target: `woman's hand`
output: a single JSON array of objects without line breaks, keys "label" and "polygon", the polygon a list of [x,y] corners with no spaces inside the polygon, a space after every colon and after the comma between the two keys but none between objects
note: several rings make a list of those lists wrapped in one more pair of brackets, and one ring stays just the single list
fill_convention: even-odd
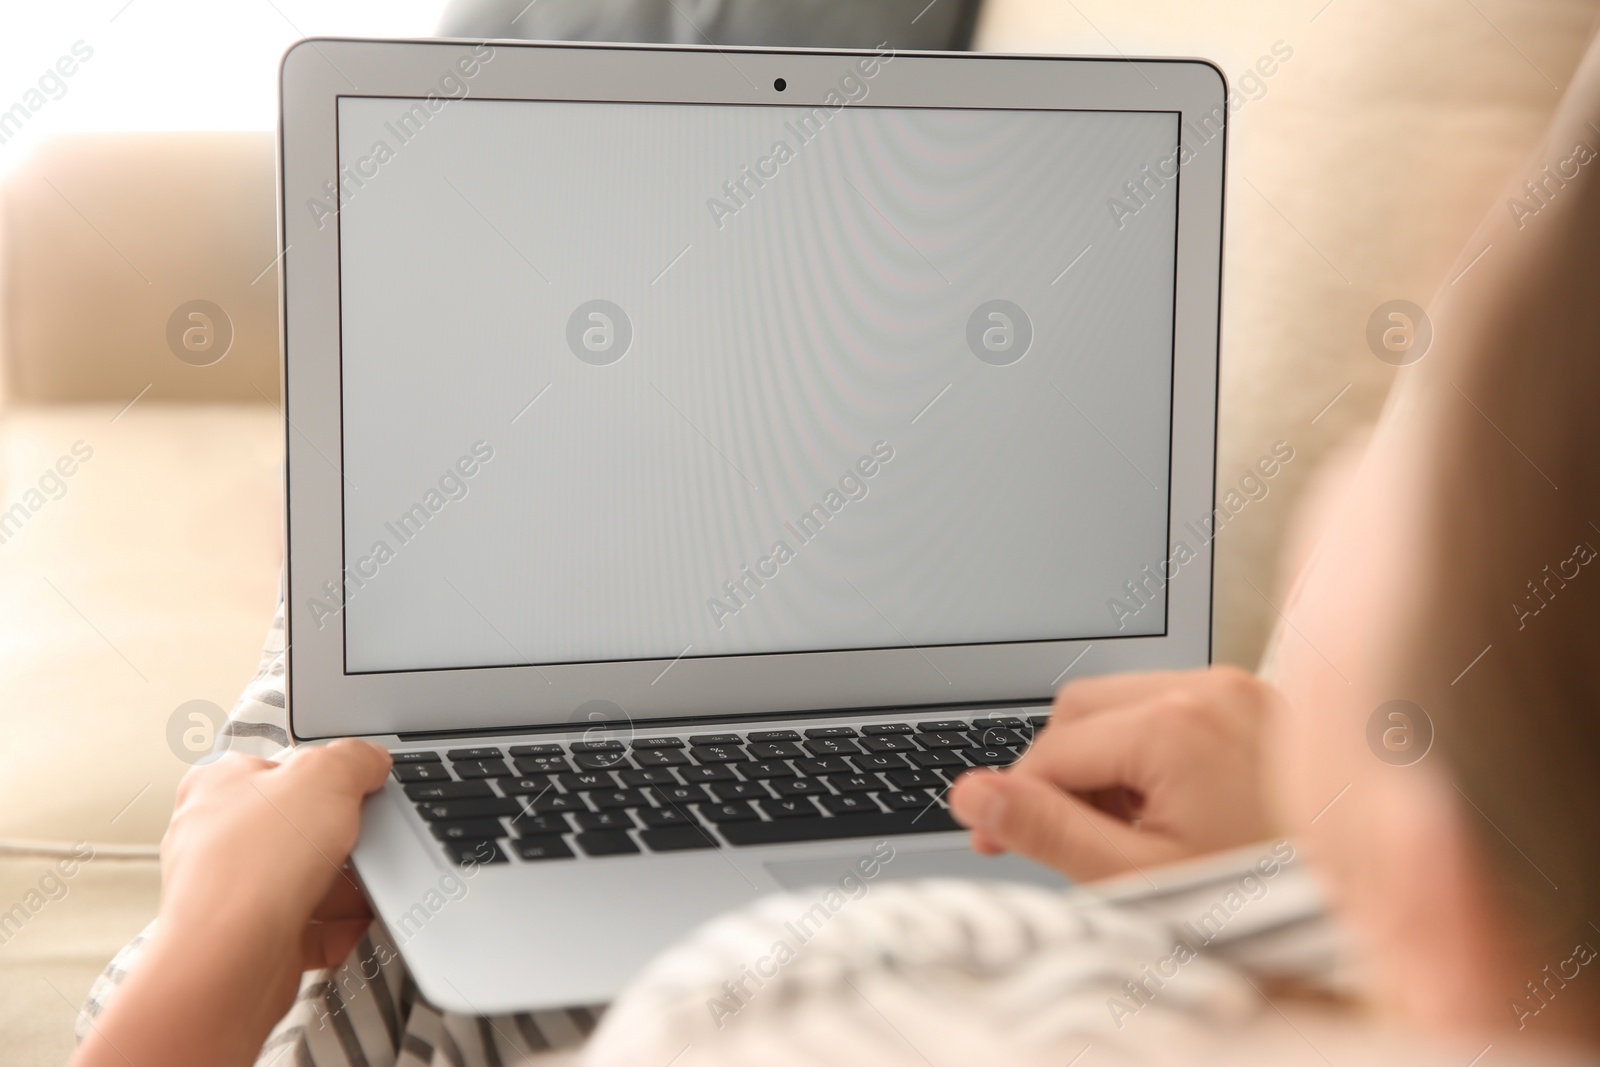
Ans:
[{"label": "woman's hand", "polygon": [[303,970],[341,963],[358,941],[372,917],[345,863],[358,837],[361,799],[382,785],[392,764],[387,751],[364,742],[343,740],[324,746],[302,748],[282,764],[234,754],[190,773],[179,786],[175,809],[161,848],[162,894],[157,929],[143,956],[79,1050],[74,1067],[132,1063],[211,1066],[252,1063],[271,1027],[291,1006]]},{"label": "woman's hand", "polygon": [[300,972],[341,962],[359,939],[371,917],[353,878],[343,867],[358,837],[361,799],[382,785],[392,764],[387,751],[363,742],[343,740],[324,746],[302,748],[281,765],[261,758],[230,755],[187,776],[178,788],[175,810],[161,846],[163,924],[192,925],[211,915],[236,915],[278,932],[294,957],[296,981]]},{"label": "woman's hand", "polygon": [[973,771],[958,779],[951,792],[952,814],[971,830],[974,850],[991,855],[1011,850],[1061,871],[1076,880],[1090,880],[1249,843],[1270,835],[1263,772],[1263,732],[1268,715],[1281,699],[1269,685],[1234,667],[1217,667],[1200,671],[1109,676],[1073,682],[1058,692],[1051,722],[1020,761],[1005,771]]}]

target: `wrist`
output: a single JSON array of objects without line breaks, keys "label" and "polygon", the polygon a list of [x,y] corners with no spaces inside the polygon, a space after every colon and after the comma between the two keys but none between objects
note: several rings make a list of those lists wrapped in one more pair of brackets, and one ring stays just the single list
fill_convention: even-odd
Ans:
[{"label": "wrist", "polygon": [[256,921],[225,922],[223,916],[188,914],[164,906],[162,916],[141,954],[74,1059],[80,1067],[125,1067],[129,1063],[157,1063],[172,1067],[247,1067],[254,1062],[271,1028],[292,1005],[299,981],[298,932],[288,938]]},{"label": "wrist", "polygon": [[251,908],[223,907],[208,911],[165,907],[140,964],[151,972],[174,976],[170,994],[188,1004],[222,1007],[239,1023],[264,1036],[291,1004],[301,976],[301,928],[291,929]]}]

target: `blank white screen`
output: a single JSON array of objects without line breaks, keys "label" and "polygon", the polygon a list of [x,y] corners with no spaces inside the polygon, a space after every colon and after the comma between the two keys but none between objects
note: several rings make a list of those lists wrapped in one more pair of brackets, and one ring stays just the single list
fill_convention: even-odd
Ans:
[{"label": "blank white screen", "polygon": [[[339,108],[344,202],[340,210],[346,669],[352,672],[1161,634],[1166,610],[1160,592],[1121,628],[1107,603],[1166,555],[1177,183],[1149,180],[1177,151],[1178,116],[1161,113],[796,108],[459,100],[401,126],[416,101],[344,97]],[[1006,366],[980,360],[968,344],[969,317],[996,298],[1022,308],[1033,337],[1025,356]],[[568,319],[597,298],[621,309],[633,336],[625,356],[602,366],[580,359],[568,342]],[[584,321],[599,346],[614,315]],[[866,478],[855,465],[892,449]]]}]

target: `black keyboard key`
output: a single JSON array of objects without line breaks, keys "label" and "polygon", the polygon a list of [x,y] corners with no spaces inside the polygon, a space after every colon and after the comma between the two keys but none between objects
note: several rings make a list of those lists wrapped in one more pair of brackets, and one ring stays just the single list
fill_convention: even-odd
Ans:
[{"label": "black keyboard key", "polygon": [[747,781],[743,782],[729,782],[712,784],[709,788],[714,797],[720,801],[743,800],[771,797],[771,793],[759,782]]},{"label": "black keyboard key", "polygon": [[907,833],[949,831],[962,829],[946,811],[936,808],[919,817],[914,812],[900,812],[858,815],[844,818],[798,818],[767,821],[730,823],[717,827],[723,836],[735,846],[746,846],[841,838],[890,836]]},{"label": "black keyboard key", "polygon": [[606,740],[578,741],[571,742],[569,746],[572,753],[590,753],[621,752],[625,749],[621,740],[605,739]]},{"label": "black keyboard key", "polygon": [[1050,720],[1050,715],[1034,715],[1028,717],[1028,723],[1035,731],[1040,730],[1046,727]]},{"label": "black keyboard key", "polygon": [[512,845],[513,849],[520,858],[527,861],[574,858],[574,853],[560,836],[540,836],[517,839]]},{"label": "black keyboard key", "polygon": [[446,754],[452,762],[462,761],[494,760],[503,758],[503,752],[497,747],[478,747],[474,748],[461,748],[449,750]]},{"label": "black keyboard key", "polygon": [[491,797],[421,802],[417,804],[417,810],[426,821],[437,821],[486,818],[520,814],[523,810],[521,804],[511,798]]},{"label": "black keyboard key", "polygon": [[588,831],[611,830],[624,830],[633,828],[636,824],[630,814],[624,810],[607,810],[603,811],[578,813],[574,817],[580,829]]},{"label": "black keyboard key", "polygon": [[961,754],[971,763],[981,766],[1005,766],[1010,764],[1018,758],[1016,752],[1008,748],[970,748],[961,750]]},{"label": "black keyboard key", "polygon": [[512,820],[512,829],[519,836],[526,837],[556,835],[569,832],[571,828],[565,816],[560,814],[534,815],[525,814]]},{"label": "black keyboard key", "polygon": [[853,738],[859,736],[854,728],[846,726],[823,727],[811,728],[804,731],[806,738],[811,739],[842,738]]},{"label": "black keyboard key", "polygon": [[534,814],[548,814],[564,812],[580,812],[588,810],[580,796],[572,794],[551,794],[530,798],[529,806]]},{"label": "black keyboard key", "polygon": [[697,825],[694,819],[681,809],[669,807],[645,808],[638,811],[638,818],[646,827],[657,828],[679,826]]},{"label": "black keyboard key", "polygon": [[952,733],[928,733],[917,736],[917,742],[922,748],[928,750],[965,748],[969,746],[971,742],[964,734]]},{"label": "black keyboard key", "polygon": [[642,807],[648,804],[644,794],[637,788],[594,791],[588,794],[588,798],[595,808],[602,810]]},{"label": "black keyboard key", "polygon": [[422,763],[440,763],[440,757],[436,752],[428,751],[396,751],[390,753],[393,764],[397,766]]},{"label": "black keyboard key", "polygon": [[688,739],[689,744],[693,746],[720,745],[737,745],[743,743],[739,735],[731,733],[723,733],[721,734],[711,734],[691,735]]},{"label": "black keyboard key", "polygon": [[653,786],[650,790],[657,802],[665,806],[681,805],[709,800],[709,795],[702,785],[690,785],[664,786]]},{"label": "black keyboard key", "polygon": [[430,783],[415,783],[404,786],[407,797],[415,801],[443,800],[489,797],[494,795],[486,781],[441,781]]},{"label": "black keyboard key", "polygon": [[924,790],[915,792],[894,792],[880,793],[877,798],[892,811],[908,811],[917,812],[937,806],[937,801],[933,800]]},{"label": "black keyboard key", "polygon": [[452,766],[457,776],[463,779],[478,779],[511,776],[512,772],[503,759],[483,759],[479,760],[461,760],[453,761]]},{"label": "black keyboard key", "polygon": [[818,738],[805,741],[804,746],[813,756],[820,757],[845,755],[858,753],[860,749],[854,741],[846,738]]},{"label": "black keyboard key", "polygon": [[913,732],[913,728],[907,723],[877,723],[863,726],[862,733],[868,736],[881,736],[886,735],[909,734]]},{"label": "black keyboard key", "polygon": [[615,789],[617,784],[609,772],[590,771],[559,775],[556,779],[567,792],[577,792],[601,789]]},{"label": "black keyboard key", "polygon": [[573,769],[566,759],[558,755],[520,756],[513,761],[519,774],[527,775],[570,773]]},{"label": "black keyboard key", "polygon": [[647,768],[645,769],[628,769],[617,772],[623,784],[630,787],[639,787],[649,785],[674,785],[679,784],[678,778],[668,768]]},{"label": "black keyboard key", "polygon": [[1015,716],[992,716],[975,719],[971,725],[972,729],[977,730],[1000,728],[1020,731],[1027,728],[1027,723],[1023,718]]},{"label": "black keyboard key", "polygon": [[718,744],[714,745],[699,745],[690,749],[690,755],[696,763],[701,765],[744,761],[746,757],[743,748],[736,744]]},{"label": "black keyboard key", "polygon": [[636,752],[645,750],[682,749],[686,744],[681,738],[673,737],[652,737],[635,739],[631,743],[631,748]]},{"label": "black keyboard key", "polygon": [[781,760],[764,760],[759,761],[740,763],[732,765],[745,779],[753,780],[795,776],[795,772],[787,763]]},{"label": "black keyboard key", "polygon": [[947,783],[932,771],[918,769],[888,771],[886,777],[895,787],[904,790],[932,787],[941,788]]},{"label": "black keyboard key", "polygon": [[882,809],[869,795],[858,793],[837,796],[827,795],[818,798],[818,802],[828,811],[837,816],[854,816],[858,814],[873,814],[880,813]]},{"label": "black keyboard key", "polygon": [[937,733],[960,732],[969,729],[969,724],[959,720],[931,720],[917,724],[917,733]]},{"label": "black keyboard key", "polygon": [[452,859],[460,866],[469,866],[510,862],[496,842],[489,840],[472,840],[470,841],[447,841],[445,846]]},{"label": "black keyboard key", "polygon": [[703,803],[699,805],[699,812],[711,822],[719,823],[758,819],[757,814],[748,801],[739,800],[722,803]]},{"label": "black keyboard key", "polygon": [[434,782],[449,781],[451,776],[442,763],[417,763],[413,764],[398,764],[393,767],[392,773],[397,780],[403,783]]},{"label": "black keyboard key", "polygon": [[779,779],[771,782],[771,787],[781,797],[790,797],[816,795],[825,795],[830,791],[820,778],[794,778],[792,779]]},{"label": "black keyboard key", "polygon": [[629,766],[627,754],[623,752],[608,752],[604,752],[576,754],[573,758],[574,765],[580,770],[600,770]]},{"label": "black keyboard key", "polygon": [[866,772],[876,772],[904,768],[909,766],[904,756],[894,753],[884,754],[864,754],[851,757],[851,760],[859,770]]},{"label": "black keyboard key", "polygon": [[853,793],[874,792],[883,788],[883,784],[876,774],[830,775],[824,780],[838,793]]},{"label": "black keyboard key", "polygon": [[868,737],[861,742],[862,748],[869,752],[876,753],[894,753],[915,750],[917,746],[909,736],[886,736],[884,737]]},{"label": "black keyboard key", "polygon": [[940,829],[953,825],[955,829],[965,831],[966,827],[960,825],[951,814],[946,804],[940,802],[933,805],[926,805],[918,811],[896,814],[910,814],[913,832],[921,832],[926,830],[926,824],[931,822]]},{"label": "black keyboard key", "polygon": [[555,743],[510,746],[509,753],[512,757],[539,757],[550,756],[561,757],[566,753],[562,745]]},{"label": "black keyboard key", "polygon": [[802,775],[820,775],[840,773],[852,773],[853,768],[842,758],[837,756],[802,759],[795,761],[795,766]]},{"label": "black keyboard key", "polygon": [[497,819],[472,819],[448,822],[435,822],[430,825],[430,830],[435,837],[444,841],[458,841],[491,840],[498,837],[505,837],[509,834]]},{"label": "black keyboard key", "polygon": [[556,792],[556,787],[548,775],[536,775],[513,778],[502,778],[497,780],[497,784],[503,793],[509,796],[537,796]]},{"label": "black keyboard key", "polygon": [[760,806],[763,812],[771,818],[776,819],[818,816],[818,810],[813,802],[808,798],[803,796],[783,799],[760,801]]},{"label": "black keyboard key", "polygon": [[804,754],[795,743],[787,741],[755,742],[748,745],[748,752],[753,759],[760,760],[777,760],[802,757]]},{"label": "black keyboard key", "polygon": [[641,830],[638,837],[649,848],[654,851],[673,851],[704,848],[715,848],[720,846],[703,829],[694,825]]},{"label": "black keyboard key", "polygon": [[919,767],[925,768],[946,767],[965,767],[966,763],[958,754],[949,750],[935,750],[913,752],[909,754],[910,761]]},{"label": "black keyboard key", "polygon": [[1025,738],[1014,729],[999,727],[991,727],[980,730],[975,729],[972,734],[980,747],[1013,747],[1027,744]]},{"label": "black keyboard key", "polygon": [[688,756],[682,751],[671,749],[654,749],[650,750],[636,750],[633,754],[633,761],[639,768],[658,768],[683,765],[687,765],[690,761]]},{"label": "black keyboard key", "polygon": [[730,781],[736,779],[733,771],[725,765],[713,764],[714,765],[681,768],[678,772],[683,781],[691,783],[699,783],[721,781]]},{"label": "black keyboard key", "polygon": [[801,739],[799,734],[793,730],[768,730],[764,731],[752,731],[747,735],[750,742],[795,742]]},{"label": "black keyboard key", "polygon": [[601,830],[576,834],[575,841],[584,852],[591,856],[602,856],[637,853],[639,849],[626,832],[621,830]]}]

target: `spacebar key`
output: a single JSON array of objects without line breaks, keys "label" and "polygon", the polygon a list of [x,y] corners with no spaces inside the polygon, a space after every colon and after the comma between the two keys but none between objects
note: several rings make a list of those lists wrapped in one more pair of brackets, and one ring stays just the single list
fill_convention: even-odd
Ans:
[{"label": "spacebar key", "polygon": [[840,838],[873,837],[912,833],[957,830],[961,828],[944,808],[932,808],[923,813],[909,812],[846,815],[837,817],[789,818],[768,822],[748,821],[718,824],[717,829],[733,846],[745,846]]}]

